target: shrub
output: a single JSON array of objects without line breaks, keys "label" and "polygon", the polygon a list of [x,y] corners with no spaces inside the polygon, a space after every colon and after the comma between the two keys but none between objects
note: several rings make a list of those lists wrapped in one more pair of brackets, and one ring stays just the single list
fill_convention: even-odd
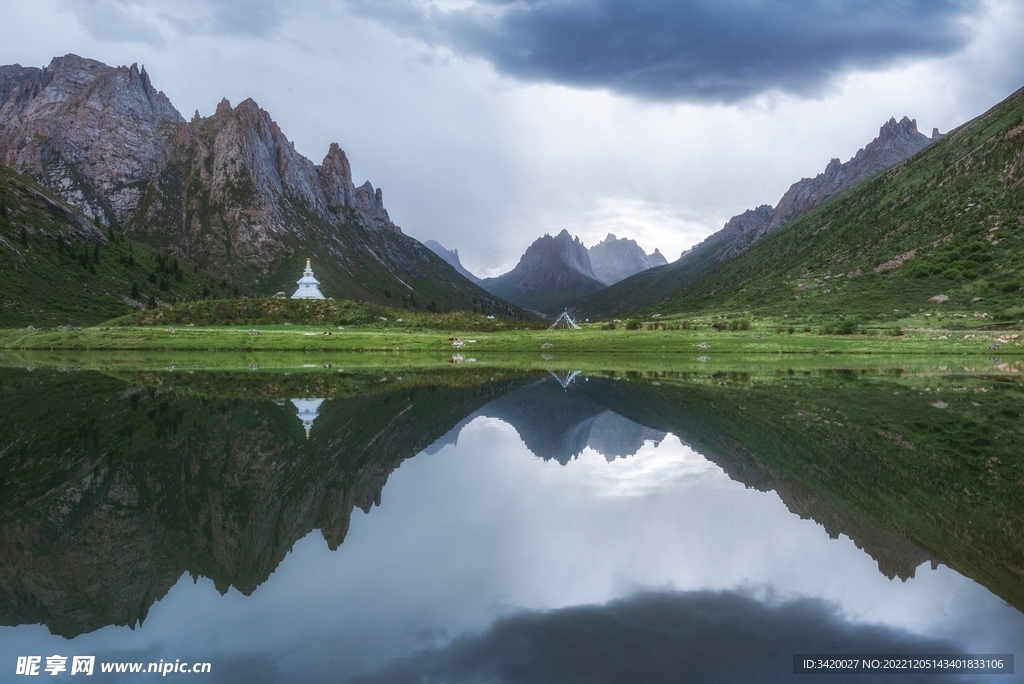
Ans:
[{"label": "shrub", "polygon": [[888,330],[887,334],[894,337],[902,336],[904,333],[902,326],[895,326]]},{"label": "shrub", "polygon": [[614,321],[603,324],[601,327],[602,330],[614,330],[616,329],[616,325]]},{"label": "shrub", "polygon": [[625,324],[626,330],[637,330],[641,329],[642,325],[641,321],[637,319],[629,319]]},{"label": "shrub", "polygon": [[858,323],[856,319],[852,318],[848,319],[842,319],[837,322],[829,322],[822,325],[821,330],[821,334],[830,335],[849,335],[858,333]]},{"label": "shrub", "polygon": [[795,333],[795,328],[791,326],[787,329],[787,333],[791,335]]}]

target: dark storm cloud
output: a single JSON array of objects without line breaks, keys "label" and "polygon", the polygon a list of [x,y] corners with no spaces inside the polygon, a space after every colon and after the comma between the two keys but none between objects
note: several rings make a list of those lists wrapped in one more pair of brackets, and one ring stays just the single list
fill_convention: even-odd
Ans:
[{"label": "dark storm cloud", "polygon": [[975,0],[894,0],[886,3],[857,0],[588,0],[483,0],[465,10],[417,12],[401,1],[353,0],[367,14],[402,24],[402,28],[462,53],[485,58],[503,73],[530,80],[547,81],[576,87],[601,88],[648,99],[733,102],[773,90],[811,96],[822,92],[836,76],[850,70],[883,68],[900,60],[948,54],[963,48],[969,37],[963,21],[979,6]]},{"label": "dark storm cloud", "polygon": [[[482,636],[459,640],[444,649],[428,651],[396,662],[372,675],[355,680],[363,684],[425,684],[437,682],[492,682],[506,684],[593,684],[631,682],[717,682],[793,682],[792,659],[793,653],[957,653],[951,644],[917,637],[884,627],[851,625],[835,614],[826,603],[816,600],[800,600],[772,606],[738,593],[692,592],[644,595],[598,607],[579,607],[544,613],[529,613],[501,620]],[[830,683],[864,682],[864,675],[830,675]],[[901,676],[900,682],[925,682],[927,677]],[[972,680],[944,676],[943,681],[950,684]]]}]

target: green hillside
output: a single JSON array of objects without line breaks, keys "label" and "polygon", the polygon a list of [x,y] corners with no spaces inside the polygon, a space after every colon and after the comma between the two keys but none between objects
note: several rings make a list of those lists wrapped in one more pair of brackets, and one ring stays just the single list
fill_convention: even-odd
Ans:
[{"label": "green hillside", "polygon": [[144,306],[211,297],[230,297],[240,293],[235,283],[214,277],[168,255],[106,229],[97,229],[36,184],[6,167],[0,166],[0,327],[74,325],[90,325],[125,314]]},{"label": "green hillside", "polygon": [[1024,281],[1024,90],[1020,90],[981,116],[951,132],[947,137],[906,161],[884,171],[778,230],[735,259],[719,266],[705,263],[678,274],[669,265],[632,277],[583,302],[580,312],[593,318],[635,309],[645,313],[697,312],[751,312],[795,318],[850,316],[882,320],[930,306],[927,300],[941,294],[950,298],[943,308],[973,317],[975,311],[993,320],[1020,320],[1024,315],[1021,287]]}]

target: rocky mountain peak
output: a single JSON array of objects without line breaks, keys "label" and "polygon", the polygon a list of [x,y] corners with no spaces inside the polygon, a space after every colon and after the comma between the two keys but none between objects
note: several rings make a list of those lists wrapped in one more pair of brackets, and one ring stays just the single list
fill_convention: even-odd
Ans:
[{"label": "rocky mountain peak", "polygon": [[578,237],[573,237],[564,229],[556,235],[545,234],[529,246],[513,270],[496,278],[489,278],[481,281],[481,286],[488,291],[526,308],[552,315],[556,315],[582,295],[601,289],[605,286],[596,278],[587,250]]},{"label": "rocky mountain peak", "polygon": [[607,285],[611,285],[639,272],[657,266],[663,265],[668,262],[657,249],[649,255],[633,240],[625,238],[617,238],[613,233],[608,233],[605,239],[588,250],[592,265],[598,280]]},{"label": "rocky mountain peak", "polygon": [[904,116],[898,123],[894,117],[880,127],[879,132],[878,141],[884,141],[893,138],[909,138],[919,133],[918,131],[916,119],[910,119]]},{"label": "rocky mountain peak", "polygon": [[220,115],[224,113],[232,111],[232,107],[229,100],[225,96],[220,102],[217,106],[215,112],[215,116]]},{"label": "rocky mountain peak", "polygon": [[345,153],[337,143],[331,143],[328,152],[318,170],[323,182],[329,205],[333,208],[354,207],[354,188],[350,163]]},{"label": "rocky mountain peak", "polygon": [[71,54],[53,59],[44,69],[0,66],[0,162],[31,174],[64,198],[70,204],[90,217],[98,217],[105,223],[123,220],[139,201],[141,185],[163,164],[165,136],[164,125],[183,123],[183,119],[164,94],[153,87],[147,74],[136,65],[113,67]]}]

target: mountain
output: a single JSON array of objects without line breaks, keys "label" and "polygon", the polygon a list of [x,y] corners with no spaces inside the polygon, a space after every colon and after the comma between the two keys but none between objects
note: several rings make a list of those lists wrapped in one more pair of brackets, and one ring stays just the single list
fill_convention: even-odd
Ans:
[{"label": "mountain", "polygon": [[663,267],[650,270],[623,282],[619,286],[597,294],[580,303],[577,310],[592,317],[606,317],[649,306],[668,295],[697,281],[744,253],[753,245],[796,218],[803,215],[882,170],[906,160],[943,137],[935,130],[930,138],[918,132],[916,121],[904,117],[898,123],[893,117],[880,128],[878,136],[844,164],[835,158],[830,161],[825,170],[814,178],[805,178],[792,185],[775,206],[763,205],[733,217],[722,229],[682,255],[679,260]]},{"label": "mountain", "polygon": [[666,432],[649,428],[610,411],[602,404],[600,392],[591,393],[573,386],[568,391],[554,378],[548,377],[528,384],[492,401],[473,415],[498,418],[515,429],[531,453],[545,460],[555,460],[564,466],[577,457],[588,447],[601,454],[608,462],[635,455],[646,441],[658,444],[666,438]]},{"label": "mountain", "polygon": [[462,275],[472,282],[479,284],[481,279],[470,272],[461,264],[457,249],[453,250],[449,250],[434,240],[427,240],[424,244],[425,246],[443,259],[452,266]]},{"label": "mountain", "polygon": [[689,287],[661,293],[658,310],[754,310],[812,324],[824,317],[855,314],[865,320],[892,321],[935,304],[928,301],[940,294],[948,298],[948,307],[959,307],[999,321],[1016,321],[1024,317],[1021,289],[1024,284],[1024,191],[1024,92],[1023,88],[982,115],[957,128],[910,159],[881,172],[837,198],[796,219]]},{"label": "mountain", "polygon": [[587,250],[579,240],[564,230],[555,236],[545,235],[531,244],[513,270],[500,276],[481,280],[481,286],[494,295],[507,300],[525,309],[537,311],[549,316],[556,316],[585,295],[604,289],[593,270]]},{"label": "mountain", "polygon": [[611,285],[639,272],[658,266],[668,264],[665,258],[657,248],[649,256],[634,240],[619,238],[609,232],[605,240],[588,249],[593,270],[598,280],[607,285]]},{"label": "mountain", "polygon": [[[194,374],[177,379],[143,374],[125,379],[92,372],[0,370],[0,405],[6,429],[0,433],[0,559],[0,625],[44,623],[51,632],[69,638],[110,625],[136,625],[185,573],[210,578],[222,594],[231,587],[248,596],[269,578],[297,541],[317,528],[332,551],[345,541],[354,509],[371,512],[392,472],[476,409],[518,385],[515,378],[494,379],[494,373],[451,373],[380,384],[380,373],[297,378],[224,373]],[[291,397],[308,395],[326,397],[307,439]]]},{"label": "mountain", "polygon": [[100,228],[36,183],[0,164],[0,327],[79,325],[96,324],[147,306],[208,297],[227,297],[236,294],[229,284],[187,263],[110,230]]},{"label": "mountain", "polygon": [[477,300],[490,301],[492,309],[515,314],[512,309],[469,282],[427,248],[405,234],[389,219],[380,189],[368,183],[355,187],[346,153],[333,143],[319,166],[299,154],[267,112],[250,99],[234,107],[224,99],[210,118],[196,115],[186,122],[163,93],[155,89],[143,67],[112,67],[73,55],[55,58],[46,68],[0,66],[0,161],[34,178],[84,215],[204,269],[221,274],[227,281],[266,295],[290,291],[309,257],[326,295],[415,307],[471,309]]}]

